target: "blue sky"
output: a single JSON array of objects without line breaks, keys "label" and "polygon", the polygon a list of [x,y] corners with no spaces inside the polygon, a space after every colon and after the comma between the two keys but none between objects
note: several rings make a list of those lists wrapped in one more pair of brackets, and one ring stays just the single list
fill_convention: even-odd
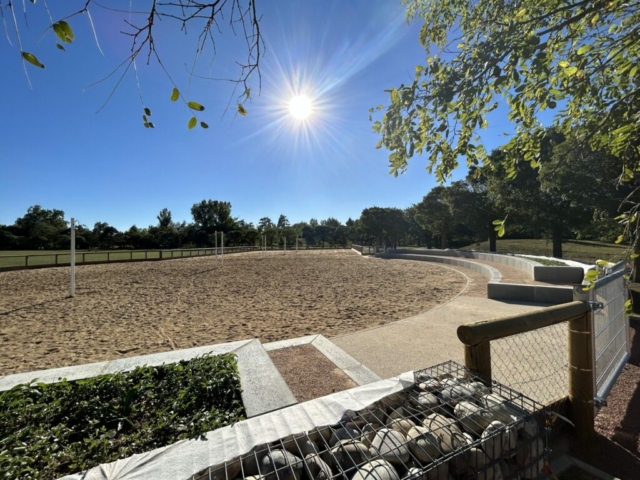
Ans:
[{"label": "blue sky", "polygon": [[[392,0],[258,2],[266,51],[261,65],[263,86],[259,96],[256,77],[247,117],[236,116],[234,101],[226,112],[233,85],[227,82],[193,79],[188,86],[187,66],[194,60],[195,30],[185,36],[168,20],[159,25],[156,35],[157,48],[170,73],[187,98],[206,106],[199,118],[209,123],[209,130],[185,128],[191,114],[183,104],[169,102],[172,86],[158,65],[138,61],[138,74],[144,105],[152,109],[153,130],[142,127],[142,107],[131,70],[105,108],[96,114],[113,89],[116,76],[90,88],[85,88],[105,76],[126,57],[131,41],[119,32],[125,28],[121,15],[94,7],[91,11],[103,55],[98,51],[86,15],[69,20],[77,39],[63,52],[56,49],[52,31],[40,38],[49,21],[41,5],[27,2],[29,27],[21,24],[23,47],[47,66],[42,70],[27,65],[33,89],[29,87],[21,66],[19,50],[0,37],[0,63],[3,67],[3,93],[0,97],[0,163],[2,175],[0,194],[0,224],[11,224],[32,205],[61,209],[88,226],[102,220],[120,229],[155,224],[157,212],[166,207],[177,221],[191,221],[190,206],[203,199],[231,201],[233,215],[255,224],[261,217],[285,214],[292,223],[334,216],[343,222],[371,206],[404,208],[420,200],[436,183],[425,170],[425,158],[416,157],[405,174],[395,178],[388,174],[387,151],[374,149],[378,139],[368,119],[368,108],[388,101],[384,90],[412,80],[415,66],[426,57],[418,42],[419,24],[406,25],[401,4]],[[205,61],[196,72],[202,76],[234,77],[234,61],[244,57],[240,42],[227,31],[217,41],[217,55],[211,66]],[[292,118],[286,106],[295,93],[304,93],[314,100],[314,112],[306,124]],[[55,21],[82,1],[71,0],[50,5]],[[503,142],[500,124],[483,136],[489,149]],[[129,1],[112,1],[108,3],[129,9]],[[462,167],[453,178],[463,177],[467,168]],[[148,2],[133,1],[134,8]]]}]

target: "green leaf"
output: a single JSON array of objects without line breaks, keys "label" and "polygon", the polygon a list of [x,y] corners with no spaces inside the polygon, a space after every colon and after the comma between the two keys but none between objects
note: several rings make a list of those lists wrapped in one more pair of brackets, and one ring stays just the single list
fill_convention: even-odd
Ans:
[{"label": "green leaf", "polygon": [[577,73],[578,72],[578,68],[574,66],[570,67],[569,67],[564,70],[567,75],[571,76]]},{"label": "green leaf", "polygon": [[633,303],[632,299],[628,299],[630,300],[625,301],[624,307],[625,305],[625,313],[627,316],[633,314]]},{"label": "green leaf", "polygon": [[61,21],[59,22],[58,22],[62,27],[69,40],[69,44],[74,38],[74,34],[69,24],[65,21]]},{"label": "green leaf", "polygon": [[391,92],[391,99],[392,103],[399,103],[400,101],[400,96],[397,90],[394,88]]},{"label": "green leaf", "polygon": [[624,239],[624,235],[619,235],[615,241],[614,243],[618,244],[622,242]]},{"label": "green leaf", "polygon": [[563,68],[566,68],[570,66],[570,63],[568,61],[564,60],[559,62],[559,66]]},{"label": "green leaf", "polygon": [[203,121],[201,121],[200,124],[201,127],[205,129],[208,129],[209,128],[208,124]]},{"label": "green leaf", "polygon": [[33,54],[26,52],[21,52],[22,58],[33,65],[40,68],[45,68],[45,66],[41,63],[38,60]]},{"label": "green leaf", "polygon": [[153,129],[154,127],[155,129],[155,127],[154,123],[150,122],[147,123],[149,123],[149,127]]},{"label": "green leaf", "polygon": [[195,116],[191,118],[188,123],[188,129],[192,129],[196,126],[197,122],[197,118]]},{"label": "green leaf", "polygon": [[503,224],[499,229],[498,232],[498,237],[503,237],[505,233],[505,228]]},{"label": "green leaf", "polygon": [[151,116],[152,114],[152,113],[150,109],[145,107],[144,110],[144,111],[147,116]]},{"label": "green leaf", "polygon": [[60,45],[62,44],[56,43],[56,47],[61,50],[65,51],[65,50],[64,46]]},{"label": "green leaf", "polygon": [[146,128],[150,128],[150,123],[148,122],[144,122],[144,127]]},{"label": "green leaf", "polygon": [[191,101],[186,105],[190,108],[197,111],[204,111],[205,107],[198,103],[193,101]]},{"label": "green leaf", "polygon": [[632,260],[639,257],[640,255],[640,254],[636,253],[632,253],[631,255],[630,253],[630,259],[632,259]]},{"label": "green leaf", "polygon": [[491,223],[494,225],[501,225],[505,222],[502,220],[495,220]]},{"label": "green leaf", "polygon": [[635,76],[638,69],[638,66],[636,65],[632,67],[629,73],[629,76],[631,80],[633,80]]},{"label": "green leaf", "polygon": [[71,28],[67,22],[63,20],[57,22],[52,25],[52,28],[54,32],[63,43],[72,43],[74,38],[73,32]]},{"label": "green leaf", "polygon": [[242,104],[238,104],[237,107],[237,111],[240,115],[245,116],[246,116],[247,112],[243,105]]},{"label": "green leaf", "polygon": [[593,45],[584,45],[578,49],[577,54],[579,55],[583,55],[591,50],[592,46]]},{"label": "green leaf", "polygon": [[171,101],[177,101],[179,97],[180,94],[178,89],[174,87],[170,98]]}]

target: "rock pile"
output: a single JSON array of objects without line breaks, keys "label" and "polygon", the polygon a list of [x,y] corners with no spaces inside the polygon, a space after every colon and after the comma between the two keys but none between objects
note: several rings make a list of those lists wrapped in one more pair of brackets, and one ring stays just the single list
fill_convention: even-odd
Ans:
[{"label": "rock pile", "polygon": [[435,376],[421,375],[411,389],[394,394],[358,412],[348,412],[340,424],[321,428],[257,447],[241,458],[227,463],[226,467],[213,468],[197,479],[226,480],[328,480],[332,478],[355,480],[407,480],[411,479],[440,480],[460,479],[499,480],[510,478],[535,479],[541,474],[544,466],[545,445],[539,434],[537,421],[525,411],[470,377]]}]

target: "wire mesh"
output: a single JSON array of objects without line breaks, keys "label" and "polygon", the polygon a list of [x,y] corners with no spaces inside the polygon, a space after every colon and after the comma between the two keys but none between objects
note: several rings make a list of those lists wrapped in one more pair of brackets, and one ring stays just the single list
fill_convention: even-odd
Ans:
[{"label": "wire mesh", "polygon": [[376,480],[424,479],[428,480],[538,478],[543,475],[545,460],[549,453],[547,442],[546,412],[540,403],[494,381],[489,388],[464,367],[454,362],[444,363],[415,373],[415,385],[408,389],[386,397],[362,410],[346,412],[340,423],[279,439],[271,443],[254,447],[250,452],[217,466],[213,466],[193,476],[190,480],[302,480],[326,480],[331,479]]},{"label": "wire mesh", "polygon": [[628,320],[625,314],[626,284],[622,272],[616,272],[604,281],[596,282],[595,286],[590,292],[590,299],[594,308],[593,314],[594,347],[596,378],[596,396],[605,397],[611,385],[615,381],[620,365],[626,363],[629,350],[629,343]]},{"label": "wire mesh", "polygon": [[492,341],[491,347],[492,379],[517,390],[543,404],[547,405],[568,395],[568,322],[561,323]]}]

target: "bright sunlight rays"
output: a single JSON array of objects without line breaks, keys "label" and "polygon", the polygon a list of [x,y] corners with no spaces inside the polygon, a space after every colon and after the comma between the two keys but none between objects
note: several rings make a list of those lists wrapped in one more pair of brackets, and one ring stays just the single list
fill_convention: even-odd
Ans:
[{"label": "bright sunlight rays", "polygon": [[289,103],[289,112],[295,119],[300,120],[304,120],[308,118],[313,111],[313,107],[311,99],[309,97],[302,95],[292,97]]}]

